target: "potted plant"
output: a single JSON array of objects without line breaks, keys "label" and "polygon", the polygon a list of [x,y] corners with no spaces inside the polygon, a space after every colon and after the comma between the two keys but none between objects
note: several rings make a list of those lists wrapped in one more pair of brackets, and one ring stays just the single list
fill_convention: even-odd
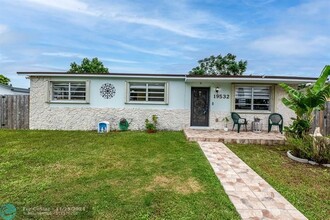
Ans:
[{"label": "potted plant", "polygon": [[152,119],[151,121],[148,119],[145,120],[145,127],[147,132],[150,133],[155,133],[157,130],[158,117],[156,115],[152,115]]},{"label": "potted plant", "polygon": [[224,131],[228,131],[228,126],[229,118],[227,117],[225,117],[221,120],[225,122]]},{"label": "potted plant", "polygon": [[119,127],[121,131],[127,131],[129,126],[129,125],[128,121],[124,118],[121,118],[119,123]]}]

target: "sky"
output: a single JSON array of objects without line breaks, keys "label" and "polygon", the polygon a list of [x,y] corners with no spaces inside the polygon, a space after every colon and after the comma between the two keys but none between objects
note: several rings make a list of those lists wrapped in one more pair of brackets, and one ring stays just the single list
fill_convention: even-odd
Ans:
[{"label": "sky", "polygon": [[10,78],[13,86],[29,88],[29,82],[25,77],[15,73],[27,71],[68,71],[72,62],[80,63],[83,58],[98,57],[111,73],[152,73],[185,74],[198,64],[198,60],[214,55],[231,53],[237,56],[237,60],[247,60],[248,64],[246,74],[260,75],[303,76],[318,77],[322,69],[330,61],[330,0],[177,0],[173,1],[163,0],[19,0],[0,0],[0,73]]}]

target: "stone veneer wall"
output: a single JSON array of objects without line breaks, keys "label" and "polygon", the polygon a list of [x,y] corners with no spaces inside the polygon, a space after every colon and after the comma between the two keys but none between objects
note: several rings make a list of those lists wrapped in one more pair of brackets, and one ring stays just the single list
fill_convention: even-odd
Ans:
[{"label": "stone veneer wall", "polygon": [[153,113],[159,117],[159,129],[170,130],[180,130],[189,125],[190,119],[190,111],[183,109],[151,109],[129,108],[92,108],[87,106],[83,107],[70,107],[70,103],[67,107],[57,107],[53,103],[52,107],[49,103],[46,103],[48,86],[46,77],[31,77],[30,110],[30,129],[68,130],[96,130],[98,122],[103,121],[109,121],[110,123],[111,129],[118,129],[118,123],[121,118],[132,119],[132,123],[130,125],[130,130],[136,130],[145,129],[145,119],[147,118],[151,119]]}]

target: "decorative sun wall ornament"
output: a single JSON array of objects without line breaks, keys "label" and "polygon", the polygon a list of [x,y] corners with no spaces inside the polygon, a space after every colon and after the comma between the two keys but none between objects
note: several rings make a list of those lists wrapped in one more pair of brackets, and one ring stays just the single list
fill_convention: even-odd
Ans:
[{"label": "decorative sun wall ornament", "polygon": [[100,89],[100,94],[103,98],[108,99],[110,99],[115,96],[116,91],[115,87],[111,84],[110,83],[106,83],[102,85]]}]

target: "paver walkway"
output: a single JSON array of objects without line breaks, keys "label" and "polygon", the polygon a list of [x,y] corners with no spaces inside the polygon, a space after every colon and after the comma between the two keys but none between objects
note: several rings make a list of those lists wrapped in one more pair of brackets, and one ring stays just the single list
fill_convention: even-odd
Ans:
[{"label": "paver walkway", "polygon": [[194,141],[217,142],[221,142],[226,144],[229,143],[250,144],[273,145],[278,145],[285,144],[285,136],[278,132],[273,131],[269,133],[264,131],[259,133],[249,131],[247,132],[243,131],[238,134],[236,131],[228,131],[226,132],[222,130],[198,129],[192,129],[188,128],[184,130],[186,138],[190,141]]},{"label": "paver walkway", "polygon": [[294,219],[308,219],[301,213],[273,188],[238,157],[221,142],[198,142],[201,148],[209,161],[226,192],[240,215],[242,219],[283,219],[287,220]]}]

